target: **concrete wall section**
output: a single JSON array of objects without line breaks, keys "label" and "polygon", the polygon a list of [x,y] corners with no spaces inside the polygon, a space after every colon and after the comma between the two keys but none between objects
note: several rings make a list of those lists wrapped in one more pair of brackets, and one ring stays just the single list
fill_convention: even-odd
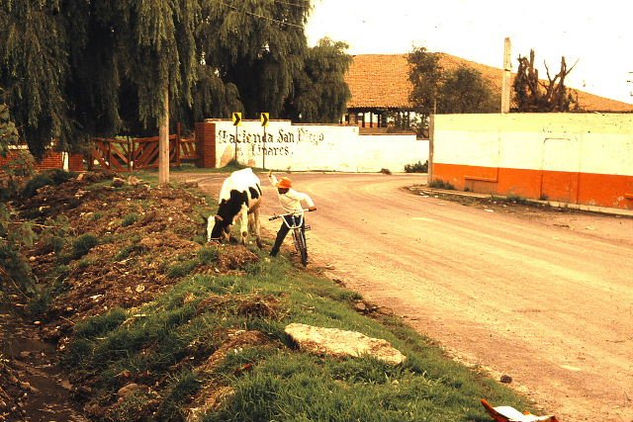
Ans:
[{"label": "concrete wall section", "polygon": [[[242,164],[269,169],[303,171],[315,170],[354,172],[376,172],[386,168],[393,172],[402,172],[405,165],[428,160],[428,141],[419,141],[412,135],[359,135],[359,128],[355,126],[294,125],[289,121],[270,121],[264,136],[264,129],[259,121],[243,121],[242,125],[236,128],[230,121],[209,119],[199,125],[214,126],[215,142],[215,167],[221,167],[235,159],[235,140],[237,135],[237,160]],[[197,134],[208,133],[201,126],[197,126]],[[210,143],[203,140],[198,140],[199,147]]]},{"label": "concrete wall section", "polygon": [[428,160],[429,154],[429,140],[416,140],[415,135],[362,135],[352,150],[357,156],[357,171],[362,172],[368,172],[379,171],[383,168],[396,172],[402,172],[406,164],[414,164],[418,162],[424,163]]},{"label": "concrete wall section", "polygon": [[436,115],[433,138],[434,146],[434,178],[450,182],[458,188],[488,193],[513,194],[527,197],[622,208],[633,208],[633,114],[520,114]]}]

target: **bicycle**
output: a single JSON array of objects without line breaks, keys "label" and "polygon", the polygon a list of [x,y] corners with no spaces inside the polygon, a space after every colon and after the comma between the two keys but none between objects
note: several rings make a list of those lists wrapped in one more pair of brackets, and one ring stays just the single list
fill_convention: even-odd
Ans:
[{"label": "bicycle", "polygon": [[[269,222],[283,217],[283,221],[287,228],[293,232],[293,239],[295,247],[300,257],[303,266],[307,266],[308,260],[307,244],[305,232],[311,229],[309,225],[305,225],[304,213],[313,211],[304,208],[302,211],[276,215],[269,218]],[[294,224],[292,224],[287,220],[291,220]],[[284,217],[292,217],[291,219]]]}]

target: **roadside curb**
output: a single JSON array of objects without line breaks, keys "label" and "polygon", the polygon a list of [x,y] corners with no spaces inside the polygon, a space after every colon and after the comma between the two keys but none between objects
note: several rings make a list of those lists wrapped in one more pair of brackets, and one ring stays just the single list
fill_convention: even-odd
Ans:
[{"label": "roadside curb", "polygon": [[[603,207],[581,204],[577,204],[555,201],[538,200],[527,198],[521,198],[521,202],[532,205],[547,206],[554,208],[574,210],[623,217],[633,218],[633,210]],[[437,194],[479,199],[496,199],[512,201],[508,196],[459,191],[433,188],[423,186],[414,190],[430,196]]]}]

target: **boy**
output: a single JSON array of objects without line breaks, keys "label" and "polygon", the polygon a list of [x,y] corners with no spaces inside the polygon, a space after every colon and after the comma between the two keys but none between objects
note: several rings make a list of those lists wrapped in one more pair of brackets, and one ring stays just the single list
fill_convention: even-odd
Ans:
[{"label": "boy", "polygon": [[[271,170],[268,175],[270,181],[273,186],[277,188],[278,197],[283,208],[286,213],[302,213],[304,208],[302,204],[303,201],[310,211],[316,211],[316,207],[312,199],[306,194],[292,189],[292,182],[288,177],[283,177],[279,180],[273,175]],[[278,254],[281,245],[289,230],[286,224],[282,222],[272,249],[270,255],[274,257]],[[284,216],[284,219],[291,225],[295,225],[294,216]],[[305,227],[305,219],[303,219],[303,224]]]}]

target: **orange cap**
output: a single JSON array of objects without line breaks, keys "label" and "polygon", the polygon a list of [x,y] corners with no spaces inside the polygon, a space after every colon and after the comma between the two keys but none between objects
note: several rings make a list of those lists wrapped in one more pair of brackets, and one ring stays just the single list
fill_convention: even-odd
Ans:
[{"label": "orange cap", "polygon": [[282,177],[278,183],[277,186],[279,188],[291,189],[292,183],[290,179],[286,177]]}]

